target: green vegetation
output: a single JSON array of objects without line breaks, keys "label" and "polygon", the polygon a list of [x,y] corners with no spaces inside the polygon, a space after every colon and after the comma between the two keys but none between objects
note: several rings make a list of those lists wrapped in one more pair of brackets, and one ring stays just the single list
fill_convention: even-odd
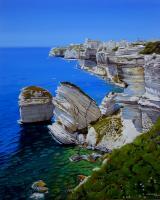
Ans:
[{"label": "green vegetation", "polygon": [[152,53],[160,54],[160,41],[155,41],[157,42],[148,42],[145,46],[145,48],[139,53],[142,54],[154,54]]},{"label": "green vegetation", "polygon": [[140,45],[144,45],[145,47],[146,43],[145,41],[136,41],[138,42],[134,42],[130,44],[134,47]]},{"label": "green vegetation", "polygon": [[52,51],[52,53],[56,56],[64,56],[64,54],[67,49],[66,47],[60,47],[58,48],[54,48]]},{"label": "green vegetation", "polygon": [[106,117],[102,118],[93,124],[92,126],[95,130],[97,134],[97,144],[102,140],[103,136],[107,134],[108,135],[112,135],[112,137],[114,133],[115,138],[121,134],[122,126],[121,118],[117,115],[113,115],[112,117]]},{"label": "green vegetation", "polygon": [[70,49],[72,50],[73,49],[76,51],[85,51],[83,44],[76,44],[74,45],[70,45],[69,48]]},{"label": "green vegetation", "polygon": [[139,136],[135,139],[133,143],[128,144],[119,149],[114,150],[108,157],[106,162],[103,163],[99,171],[94,171],[91,176],[86,182],[75,189],[73,193],[69,197],[69,199],[82,200],[96,200],[119,199],[160,199],[160,118],[149,132],[143,134]]},{"label": "green vegetation", "polygon": [[24,88],[22,92],[23,93],[23,97],[26,99],[30,99],[35,97],[35,94],[39,93],[40,95],[40,97],[52,98],[52,95],[46,90],[40,87],[36,86],[30,86],[25,88]]},{"label": "green vegetation", "polygon": [[119,47],[118,46],[114,48],[111,50],[115,52],[117,51]]}]

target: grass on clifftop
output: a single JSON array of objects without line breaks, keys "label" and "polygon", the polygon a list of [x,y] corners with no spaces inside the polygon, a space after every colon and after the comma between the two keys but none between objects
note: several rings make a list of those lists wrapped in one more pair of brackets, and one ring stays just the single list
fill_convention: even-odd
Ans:
[{"label": "grass on clifftop", "polygon": [[36,86],[29,86],[27,87],[22,90],[23,96],[25,99],[30,99],[36,97],[37,97],[37,93],[39,93],[39,97],[43,97],[51,99],[52,97],[52,95],[46,90],[40,87]]},{"label": "grass on clifftop", "polygon": [[145,46],[145,48],[139,53],[142,54],[154,54],[152,53],[160,54],[160,41],[155,41],[157,42],[148,42]]},{"label": "grass on clifftop", "polygon": [[115,115],[111,116],[110,118],[110,116],[99,119],[98,121],[92,124],[92,126],[95,130],[97,134],[96,136],[97,138],[96,137],[97,141],[97,144],[102,140],[105,135],[108,135],[113,137],[113,135],[115,139],[116,137],[121,135],[122,130],[121,130],[123,125],[122,124],[121,119],[118,115]]},{"label": "grass on clifftop", "polygon": [[108,157],[106,162],[101,166],[100,170],[93,172],[90,178],[83,184],[76,189],[69,198],[73,200],[96,200],[119,199],[160,199],[160,118],[149,132],[143,134],[139,136],[135,139],[133,143],[125,145],[121,148],[113,151]]}]

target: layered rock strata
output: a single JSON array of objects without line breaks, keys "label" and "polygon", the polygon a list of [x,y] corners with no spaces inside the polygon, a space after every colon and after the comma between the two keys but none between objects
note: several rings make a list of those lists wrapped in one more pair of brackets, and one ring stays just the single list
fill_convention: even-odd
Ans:
[{"label": "layered rock strata", "polygon": [[[81,68],[89,72],[100,76],[107,80],[109,80],[119,86],[124,88],[124,92],[116,94],[111,93],[103,99],[100,108],[102,118],[93,123],[91,119],[89,123],[84,123],[84,121],[76,119],[75,111],[78,112],[70,102],[60,103],[64,112],[60,117],[59,113],[58,120],[68,132],[75,134],[75,132],[88,126],[88,131],[87,135],[81,134],[76,135],[76,139],[78,143],[85,144],[89,147],[107,151],[107,149],[111,149],[119,147],[126,143],[132,142],[134,138],[142,132],[150,129],[160,114],[160,56],[156,54],[148,55],[143,54],[146,45],[145,42],[139,42],[131,43],[124,41],[116,42],[112,41],[106,42],[102,42],[91,40],[86,40],[86,42],[81,46],[83,50],[83,54],[76,54],[79,56],[74,56],[78,61]],[[119,115],[113,115],[120,105],[123,107]],[[75,122],[81,123],[86,125],[79,128]],[[58,109],[56,112],[61,113]],[[72,110],[72,112],[68,112],[68,110]],[[68,113],[66,117],[65,113]]]},{"label": "layered rock strata", "polygon": [[[51,127],[50,125],[49,128],[54,137],[57,138],[57,134],[62,136],[67,135],[67,133],[73,134],[73,136],[75,132],[80,132],[84,129],[87,128],[88,124],[97,120],[101,115],[100,110],[95,101],[92,99],[87,95],[78,87],[68,82],[62,82],[58,88],[56,92],[57,93],[55,98],[53,98],[53,102],[55,107],[54,114],[55,114],[56,122],[58,125],[54,123]],[[62,138],[61,143],[66,144],[69,142],[65,142],[65,139]],[[58,135],[58,140],[60,140],[60,138]]]},{"label": "layered rock strata", "polygon": [[155,96],[156,98],[157,96],[157,100],[160,100],[160,55],[152,54],[154,55],[146,55],[145,58],[144,72],[145,82],[145,88],[146,92],[145,96],[156,100]]},{"label": "layered rock strata", "polygon": [[20,94],[19,97],[20,118],[20,120],[21,123],[26,123],[41,122],[51,120],[51,119],[53,115],[53,109],[54,107],[52,101],[52,95],[46,90],[42,88],[35,86],[30,86],[22,89]]}]

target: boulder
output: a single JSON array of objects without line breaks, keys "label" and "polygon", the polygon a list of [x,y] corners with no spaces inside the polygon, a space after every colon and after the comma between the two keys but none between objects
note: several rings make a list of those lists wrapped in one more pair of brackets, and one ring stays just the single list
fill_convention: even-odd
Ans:
[{"label": "boulder", "polygon": [[[101,115],[100,110],[95,101],[86,94],[78,87],[75,85],[68,82],[62,82],[58,88],[56,92],[57,93],[55,98],[53,98],[53,102],[55,107],[54,113],[56,122],[50,126],[48,126],[52,135],[55,140],[62,144],[77,144],[78,142],[77,142],[79,138],[76,132],[80,133],[81,132],[92,122],[98,120]],[[81,141],[78,143],[83,143],[83,141]]]},{"label": "boulder", "polygon": [[97,149],[101,151],[108,152],[108,150],[113,149],[116,144],[116,143],[122,135],[122,124],[121,117],[118,115],[114,115],[110,117],[104,117],[100,119],[95,123],[94,123],[89,127],[88,132],[86,139],[86,141],[87,145],[93,149]]},{"label": "boulder", "polygon": [[48,188],[46,187],[46,183],[44,181],[40,180],[35,182],[34,182],[31,187],[35,192],[42,193],[48,193]]},{"label": "boulder", "polygon": [[77,141],[73,134],[70,134],[66,129],[66,128],[56,122],[54,123],[53,124],[48,126],[48,127],[50,131],[50,133],[54,140],[60,144],[66,144],[68,145],[77,144]]},{"label": "boulder", "polygon": [[30,86],[22,89],[20,94],[19,97],[20,118],[20,120],[21,123],[26,123],[41,122],[51,120],[51,119],[53,115],[53,109],[54,107],[52,101],[52,95],[46,90],[42,88],[35,86]]},{"label": "boulder", "polygon": [[56,48],[52,48],[49,53],[49,56],[60,57],[64,57],[65,53],[67,49],[67,47],[58,47]]},{"label": "boulder", "polygon": [[78,87],[75,85],[68,82],[62,82],[58,88],[56,92],[57,92],[56,97],[52,99],[55,106],[55,108],[54,113],[57,121],[58,121],[65,126],[70,133],[72,133],[76,131],[81,130],[87,127],[89,123],[96,121],[101,115],[100,110],[98,106],[95,101],[86,94]]}]

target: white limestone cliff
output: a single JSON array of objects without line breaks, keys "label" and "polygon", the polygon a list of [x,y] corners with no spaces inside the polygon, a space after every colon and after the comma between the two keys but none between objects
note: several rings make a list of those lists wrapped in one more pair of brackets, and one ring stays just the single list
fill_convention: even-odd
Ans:
[{"label": "white limestone cliff", "polygon": [[19,97],[20,118],[20,120],[21,123],[26,123],[41,122],[51,120],[51,119],[53,115],[53,109],[54,107],[52,101],[52,95],[46,90],[42,88],[35,86],[30,86],[22,89],[20,94]]},{"label": "white limestone cliff", "polygon": [[[56,93],[56,97],[53,98],[53,102],[55,107],[54,113],[56,122],[51,126],[49,128],[55,138],[57,136],[56,133],[64,135],[64,132],[69,132],[70,134],[74,134],[75,132],[79,132],[84,129],[87,128],[88,124],[97,120],[101,115],[100,110],[95,101],[87,95],[79,88],[73,84],[66,82],[62,82],[58,88],[57,89]],[[55,123],[58,123],[61,128],[62,129],[58,128],[60,130],[55,130],[57,126],[57,124],[55,127]],[[62,143],[66,144],[65,140],[62,137]],[[66,131],[61,131],[64,129]],[[53,129],[54,126],[54,131]]]}]

